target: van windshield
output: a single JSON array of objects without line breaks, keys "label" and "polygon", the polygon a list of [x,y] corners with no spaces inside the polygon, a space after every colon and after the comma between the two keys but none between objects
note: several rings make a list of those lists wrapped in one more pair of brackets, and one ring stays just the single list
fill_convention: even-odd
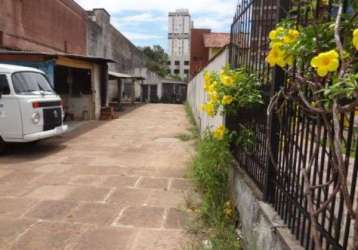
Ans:
[{"label": "van windshield", "polygon": [[54,91],[50,85],[47,79],[43,74],[34,72],[17,72],[12,75],[13,86],[16,93],[16,94],[23,95],[34,95],[54,94]]}]

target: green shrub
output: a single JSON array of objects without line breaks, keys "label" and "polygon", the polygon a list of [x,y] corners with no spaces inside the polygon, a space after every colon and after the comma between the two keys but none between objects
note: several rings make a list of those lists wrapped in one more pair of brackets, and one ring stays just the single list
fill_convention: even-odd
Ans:
[{"label": "green shrub", "polygon": [[193,162],[193,179],[198,188],[202,192],[203,198],[202,214],[211,225],[211,220],[221,220],[222,211],[223,211],[225,203],[229,200],[228,174],[232,161],[231,155],[228,149],[229,144],[228,144],[227,140],[217,141],[210,134],[206,134],[202,139],[197,148],[197,154]]},{"label": "green shrub", "polygon": [[236,220],[233,206],[230,200],[229,185],[229,172],[232,165],[232,156],[229,150],[229,143],[228,138],[221,140],[215,140],[210,133],[206,133],[197,145],[197,153],[193,161],[191,171],[191,175],[195,185],[202,195],[202,203],[200,209],[200,218],[202,226],[206,232],[206,236],[210,242],[210,249],[225,250],[231,250],[240,249],[240,244],[235,229],[235,224]]}]

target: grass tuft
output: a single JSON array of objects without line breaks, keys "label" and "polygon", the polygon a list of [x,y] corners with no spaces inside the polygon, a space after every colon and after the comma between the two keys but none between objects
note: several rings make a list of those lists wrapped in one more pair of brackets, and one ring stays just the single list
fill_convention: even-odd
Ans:
[{"label": "grass tuft", "polygon": [[[191,166],[189,176],[193,181],[197,190],[201,194],[202,202],[197,208],[190,209],[197,211],[197,217],[194,224],[193,222],[187,230],[196,237],[195,239],[187,249],[237,250],[241,249],[239,240],[235,229],[235,225],[237,220],[234,206],[230,200],[229,175],[230,168],[232,167],[232,156],[229,149],[229,140],[218,141],[213,138],[210,133],[206,133],[202,138],[198,137],[197,150]],[[192,117],[190,106],[186,104],[188,117]]]}]

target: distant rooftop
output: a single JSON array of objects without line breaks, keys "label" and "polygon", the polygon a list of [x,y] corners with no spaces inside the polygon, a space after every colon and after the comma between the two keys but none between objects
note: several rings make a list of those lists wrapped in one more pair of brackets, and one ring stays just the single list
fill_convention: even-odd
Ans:
[{"label": "distant rooftop", "polygon": [[214,32],[212,33],[204,34],[204,46],[207,48],[221,48],[225,46],[230,43],[230,33],[214,33]]},{"label": "distant rooftop", "polygon": [[176,9],[176,11],[174,12],[169,12],[169,16],[172,15],[190,15],[190,13],[188,9]]}]

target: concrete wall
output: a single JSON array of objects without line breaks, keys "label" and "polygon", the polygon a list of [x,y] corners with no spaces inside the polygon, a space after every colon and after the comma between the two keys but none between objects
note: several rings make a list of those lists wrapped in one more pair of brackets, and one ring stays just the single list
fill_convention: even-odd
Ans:
[{"label": "concrete wall", "polygon": [[101,94],[100,89],[101,89],[100,85],[101,81],[101,67],[98,65],[94,65],[93,68],[92,77],[93,99],[94,113],[95,117],[93,117],[97,120],[100,119],[101,113]]},{"label": "concrete wall", "polygon": [[212,129],[218,127],[224,123],[224,117],[219,113],[213,118],[209,117],[206,113],[202,111],[201,106],[204,103],[208,101],[208,97],[204,90],[204,75],[205,71],[219,71],[228,63],[229,55],[229,49],[227,46],[223,51],[200,72],[189,82],[188,87],[188,92],[187,97],[188,101],[191,106],[197,123],[200,128],[201,132],[203,132],[208,129]]},{"label": "concrete wall", "polygon": [[298,250],[305,250],[300,245],[298,241],[296,241],[288,228],[272,207],[268,204],[262,201],[263,194],[259,191],[253,182],[243,170],[242,171],[236,162],[236,165],[231,174],[231,183],[232,193],[240,219],[240,229],[243,236],[244,249],[251,250],[287,250],[291,249]]},{"label": "concrete wall", "polygon": [[119,63],[109,63],[109,70],[117,72],[132,74],[134,73],[135,68],[144,68],[145,58],[144,54],[110,23],[110,16],[106,10],[102,9],[95,9],[92,11],[88,11],[87,26],[87,51],[88,55],[113,59]]},{"label": "concrete wall", "polygon": [[86,55],[86,12],[77,4],[71,0],[0,0],[0,48],[52,52],[64,52],[80,54]]}]

